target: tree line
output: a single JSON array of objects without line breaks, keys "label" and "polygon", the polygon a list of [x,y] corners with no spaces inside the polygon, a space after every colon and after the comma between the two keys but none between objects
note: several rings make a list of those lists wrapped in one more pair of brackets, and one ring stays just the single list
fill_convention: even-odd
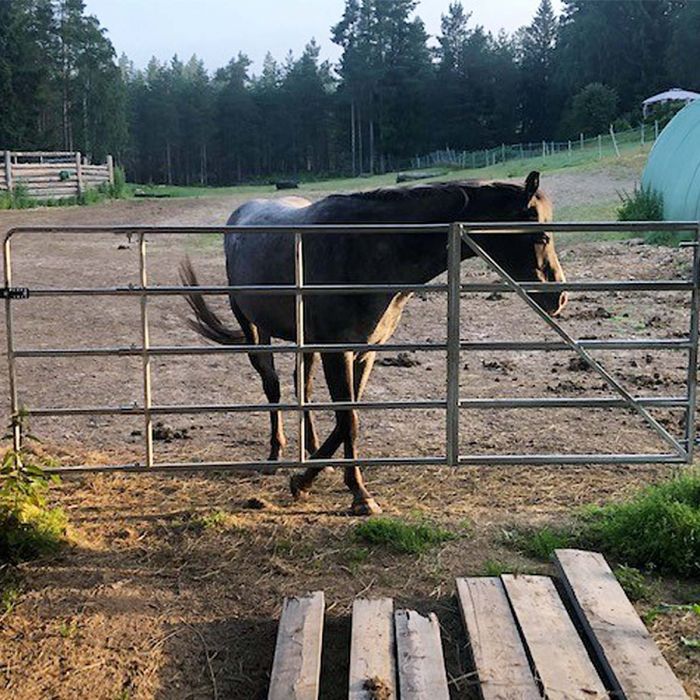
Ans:
[{"label": "tree line", "polygon": [[475,23],[462,2],[450,2],[442,17],[440,33],[431,39],[416,12],[418,0],[346,0],[343,15],[330,30],[332,40],[343,49],[338,65],[321,60],[318,44],[312,39],[299,57],[289,53],[281,63],[268,53],[259,74],[252,73],[250,59],[242,52],[211,73],[195,55],[186,62],[176,57],[165,63],[152,59],[146,68],[137,70],[125,55],[119,59],[98,20],[86,13],[83,0],[0,0],[0,148],[78,150],[98,159],[112,152],[134,181],[185,184],[226,184],[277,177],[372,173],[398,168],[413,156],[440,148],[471,150],[508,143],[597,134],[615,119],[621,126],[641,120],[640,100],[671,85],[700,90],[700,3],[689,0],[565,0],[561,16],[555,16],[550,0],[542,0],[531,23],[511,34],[490,32]]}]

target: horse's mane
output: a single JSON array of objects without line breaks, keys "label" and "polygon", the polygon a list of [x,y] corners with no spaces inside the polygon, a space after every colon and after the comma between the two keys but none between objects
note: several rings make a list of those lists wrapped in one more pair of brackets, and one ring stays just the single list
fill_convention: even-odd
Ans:
[{"label": "horse's mane", "polygon": [[[499,181],[471,179],[467,180],[429,183],[420,183],[408,186],[395,186],[383,187],[371,190],[341,194],[331,194],[328,199],[349,201],[347,200],[370,202],[402,202],[415,201],[429,197],[450,194],[461,194],[468,201],[474,190],[487,190],[505,195],[515,196],[522,195],[525,189],[521,184]],[[540,220],[551,220],[553,208],[551,201],[543,191],[538,189],[534,196],[535,203],[540,213]]]}]

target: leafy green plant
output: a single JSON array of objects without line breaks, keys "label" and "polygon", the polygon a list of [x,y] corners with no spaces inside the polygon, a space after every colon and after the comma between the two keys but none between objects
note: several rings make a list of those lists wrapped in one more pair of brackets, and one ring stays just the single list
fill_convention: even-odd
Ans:
[{"label": "leafy green plant", "polygon": [[564,529],[556,529],[546,526],[541,528],[530,528],[506,530],[502,533],[501,540],[505,544],[528,556],[539,559],[549,559],[556,549],[569,547],[572,543],[572,535]]},{"label": "leafy green plant", "polygon": [[[599,549],[629,567],[635,567],[643,571],[656,571],[690,577],[700,574],[700,470],[695,469],[662,483],[645,488],[628,500],[601,506],[589,506],[577,512],[567,526],[555,529],[549,526],[535,529],[506,531],[502,538],[505,543],[526,554],[538,558],[547,558],[558,548],[576,546]],[[622,574],[628,581],[634,587],[632,570]]]},{"label": "leafy green plant", "polygon": [[355,536],[358,541],[377,547],[385,547],[395,552],[405,554],[421,554],[436,545],[457,538],[454,533],[436,524],[427,521],[405,522],[397,518],[384,517],[370,519],[360,523],[355,528]]},{"label": "leafy green plant", "polygon": [[127,197],[128,191],[126,184],[126,177],[124,169],[119,166],[115,166],[114,171],[114,183],[109,188],[109,196],[116,199],[121,199]]},{"label": "leafy green plant", "polygon": [[648,599],[651,597],[652,589],[645,576],[639,569],[629,566],[623,564],[615,567],[614,572],[615,576],[630,600],[635,601]]},{"label": "leafy green plant", "polygon": [[[11,448],[6,451],[0,465],[0,562],[19,562],[56,550],[64,539],[67,523],[64,513],[59,508],[47,509],[46,496],[50,483],[58,479],[47,474],[41,464],[36,463],[30,451],[24,446],[18,450]],[[17,419],[24,442],[38,440],[29,432],[25,413],[20,413]]]},{"label": "leafy green plant", "polygon": [[609,552],[626,564],[643,568],[687,576],[700,574],[700,471],[693,470],[664,483],[648,487],[628,501],[610,504],[602,507],[589,507],[580,514],[583,541]]},{"label": "leafy green plant", "polygon": [[633,192],[629,194],[625,192],[618,193],[621,203],[617,212],[619,221],[659,221],[663,220],[663,195],[650,188],[635,185]]}]

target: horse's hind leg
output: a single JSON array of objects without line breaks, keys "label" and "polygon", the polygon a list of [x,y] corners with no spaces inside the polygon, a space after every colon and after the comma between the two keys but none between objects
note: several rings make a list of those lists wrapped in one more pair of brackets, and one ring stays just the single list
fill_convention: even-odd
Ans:
[{"label": "horse's hind leg", "polygon": [[[313,385],[313,374],[318,357],[318,353],[304,353],[304,401],[309,402],[312,393]],[[319,445],[318,436],[315,427],[313,415],[311,411],[304,412],[304,423],[306,448],[309,453],[313,454],[319,450]],[[296,370],[295,368],[294,375],[295,392],[297,389],[297,385],[298,379]]]},{"label": "horse's hind leg", "polygon": [[[261,376],[264,392],[269,402],[276,405],[280,402],[281,394],[279,377],[275,369],[273,353],[251,353],[251,363]],[[279,410],[271,410],[270,415],[271,429],[269,461],[279,460],[286,444],[281,413]],[[260,344],[266,345],[270,344],[271,339],[268,333],[259,332]],[[267,470],[274,474],[275,468]]]},{"label": "horse's hind leg", "polygon": [[[248,355],[251,364],[261,377],[264,392],[269,402],[274,404],[279,403],[281,394],[279,377],[275,369],[273,353],[267,352],[261,353],[252,353]],[[269,345],[271,340],[269,333],[260,331],[256,325],[249,321],[232,298],[231,307],[236,318],[246,337],[247,342],[252,345]],[[273,409],[270,413],[271,429],[269,461],[279,461],[286,442],[284,434],[281,412]],[[271,473],[275,472],[275,468],[266,470]]]},{"label": "horse's hind leg", "polygon": [[[344,482],[353,495],[352,513],[356,515],[367,515],[381,513],[381,508],[371,496],[365,486],[360,466],[345,467],[344,476]],[[356,401],[361,400],[372,370],[376,356],[376,352],[368,352],[356,359],[353,366],[354,382],[354,397]],[[354,412],[356,416],[355,423],[355,437],[353,441],[353,458],[357,458],[354,444],[359,426],[359,420],[357,420],[357,412]]]}]

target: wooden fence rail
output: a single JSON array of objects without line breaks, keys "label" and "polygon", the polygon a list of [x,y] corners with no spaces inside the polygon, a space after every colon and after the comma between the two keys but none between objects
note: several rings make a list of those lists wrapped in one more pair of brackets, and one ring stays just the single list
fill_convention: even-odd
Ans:
[{"label": "wooden fence rail", "polygon": [[114,173],[113,156],[107,156],[105,164],[91,164],[78,152],[51,152],[47,151],[25,152],[14,152],[6,150],[0,162],[0,191],[14,190],[19,187],[30,197],[45,200],[79,196],[90,189],[94,189],[102,185],[114,185]]}]

